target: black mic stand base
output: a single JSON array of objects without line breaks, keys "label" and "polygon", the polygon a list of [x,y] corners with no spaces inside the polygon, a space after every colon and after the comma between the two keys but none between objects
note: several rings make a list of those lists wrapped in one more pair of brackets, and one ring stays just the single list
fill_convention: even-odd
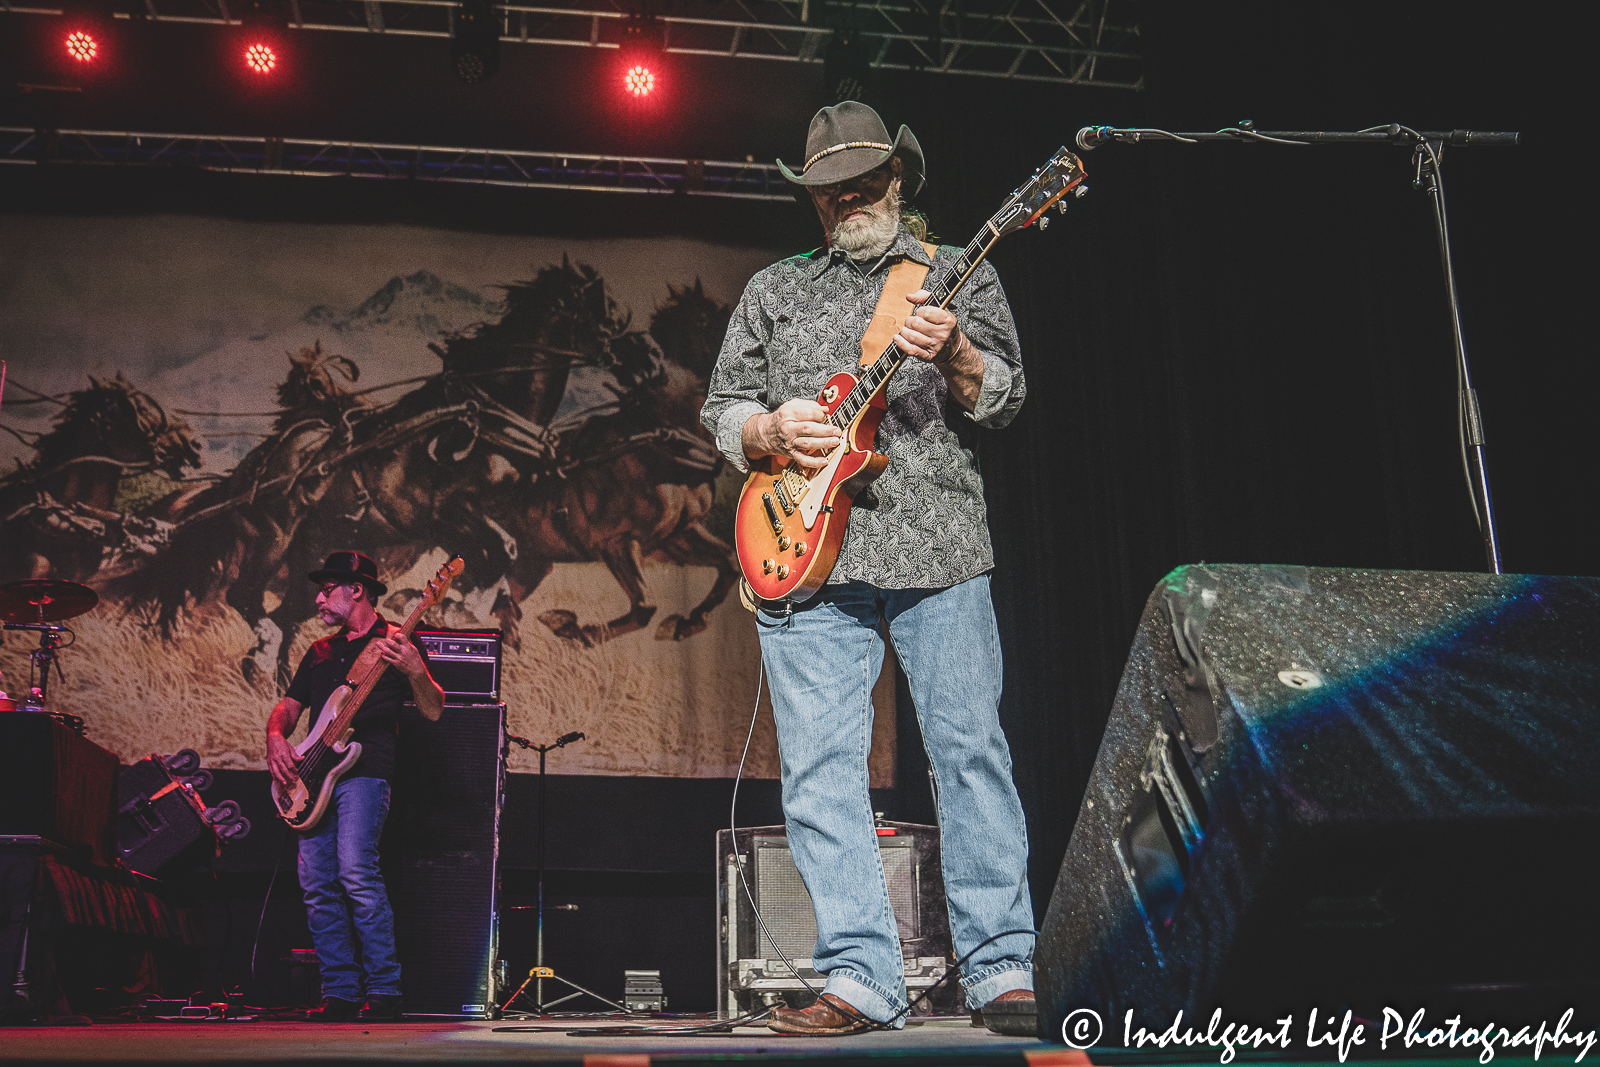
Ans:
[{"label": "black mic stand base", "polygon": [[533,967],[522,984],[499,1008],[502,1017],[512,1003],[522,994],[529,984],[537,980],[541,983],[546,980],[557,981],[578,991],[548,1002],[535,1002],[534,1009],[530,1014],[544,1014],[557,1005],[584,995],[588,995],[621,1011],[629,1011],[626,1007],[558,975],[550,967]]},{"label": "black mic stand base", "polygon": [[[557,1005],[584,995],[593,997],[621,1011],[627,1012],[626,1007],[558,975],[544,963],[544,890],[546,819],[546,757],[549,752],[585,738],[582,732],[571,732],[561,736],[553,744],[541,745],[519,736],[507,734],[506,741],[539,753],[539,815],[537,827],[537,922],[536,963],[523,983],[500,1007],[501,1014],[533,983],[533,1014],[544,1014]],[[545,980],[559,982],[578,991],[548,1002],[543,998]]]}]

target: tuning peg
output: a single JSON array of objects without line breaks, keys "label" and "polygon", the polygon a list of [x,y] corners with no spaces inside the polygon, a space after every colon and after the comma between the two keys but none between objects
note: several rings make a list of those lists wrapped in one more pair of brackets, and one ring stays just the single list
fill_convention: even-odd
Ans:
[{"label": "tuning peg", "polygon": [[1041,214],[1038,220],[1038,226],[1041,231],[1047,229],[1050,221],[1047,214]]},{"label": "tuning peg", "polygon": [[1057,202],[1056,206],[1058,214],[1065,215],[1067,210],[1068,204],[1067,200],[1064,198]]},{"label": "tuning peg", "polygon": [[1080,184],[1074,189],[1074,197],[1082,197],[1089,191],[1089,187],[1085,184]]}]

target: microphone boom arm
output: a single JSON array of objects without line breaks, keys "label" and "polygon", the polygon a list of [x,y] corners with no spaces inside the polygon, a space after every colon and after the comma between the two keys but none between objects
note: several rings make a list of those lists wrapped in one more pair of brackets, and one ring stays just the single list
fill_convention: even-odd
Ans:
[{"label": "microphone boom arm", "polygon": [[1414,149],[1415,186],[1427,193],[1431,201],[1452,324],[1458,392],[1458,428],[1463,466],[1489,572],[1500,575],[1502,566],[1486,469],[1481,409],[1469,370],[1453,269],[1441,171],[1444,147],[1490,146],[1509,147],[1520,144],[1519,132],[1458,130],[1420,132],[1396,123],[1359,131],[1259,131],[1246,119],[1234,127],[1211,132],[1179,133],[1150,128],[1119,128],[1108,126],[1087,126],[1079,130],[1075,142],[1085,152],[1108,143],[1137,144],[1150,139],[1192,144],[1211,141],[1260,142],[1301,146],[1319,144],[1384,144],[1410,147]]}]

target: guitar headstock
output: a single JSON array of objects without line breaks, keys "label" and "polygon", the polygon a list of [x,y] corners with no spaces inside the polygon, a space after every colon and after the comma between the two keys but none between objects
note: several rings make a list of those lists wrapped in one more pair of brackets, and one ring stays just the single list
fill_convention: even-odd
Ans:
[{"label": "guitar headstock", "polygon": [[455,579],[463,572],[465,564],[462,557],[456,556],[442,566],[428,584],[419,607],[419,612],[435,605],[440,601]]},{"label": "guitar headstock", "polygon": [[991,219],[990,224],[997,236],[1002,236],[1030,226],[1050,207],[1083,182],[1086,176],[1081,160],[1063,146],[1043,167],[1009,197],[1002,209]]}]

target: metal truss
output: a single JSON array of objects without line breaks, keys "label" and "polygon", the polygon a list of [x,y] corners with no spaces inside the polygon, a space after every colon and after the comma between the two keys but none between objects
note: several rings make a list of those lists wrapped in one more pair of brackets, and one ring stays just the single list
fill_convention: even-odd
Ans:
[{"label": "metal truss", "polygon": [[[622,21],[637,10],[654,11],[669,53],[820,64],[840,31],[848,31],[866,44],[861,59],[875,69],[908,70],[1137,90],[1143,89],[1138,0],[695,0],[676,0],[667,14],[665,0],[607,0],[539,5],[510,0],[493,6],[502,16],[502,42],[612,50],[618,47]],[[295,29],[452,37],[458,0],[283,0],[289,26]],[[229,0],[127,0],[117,17],[159,21],[239,24],[238,11],[229,9]],[[27,7],[0,0],[0,10],[58,15],[55,8]]]},{"label": "metal truss", "polygon": [[57,163],[168,166],[224,172],[387,179],[644,194],[676,194],[781,201],[793,199],[776,167],[770,164],[430,146],[410,146],[341,141],[76,130],[41,131],[0,126],[0,163],[23,164]]}]

